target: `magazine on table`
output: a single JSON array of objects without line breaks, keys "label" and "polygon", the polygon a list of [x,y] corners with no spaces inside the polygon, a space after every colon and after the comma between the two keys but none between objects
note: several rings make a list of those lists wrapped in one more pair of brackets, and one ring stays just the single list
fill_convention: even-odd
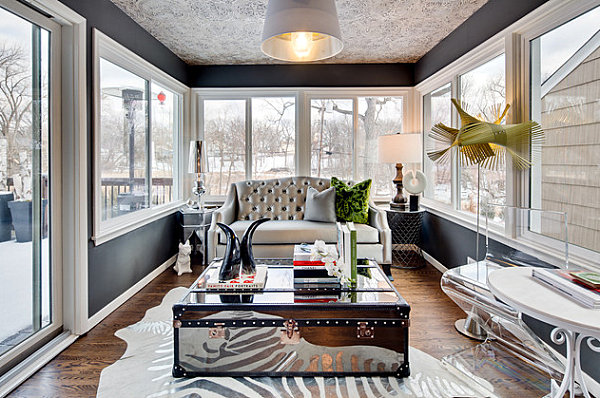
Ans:
[{"label": "magazine on table", "polygon": [[600,288],[594,288],[587,285],[580,281],[576,276],[578,271],[569,271],[561,269],[532,268],[532,277],[542,282],[548,286],[558,291],[579,303],[589,308],[600,309]]}]

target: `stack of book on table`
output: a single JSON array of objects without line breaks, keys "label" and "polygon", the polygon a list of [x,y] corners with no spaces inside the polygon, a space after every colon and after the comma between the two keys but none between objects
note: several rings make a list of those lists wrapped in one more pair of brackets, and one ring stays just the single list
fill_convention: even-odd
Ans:
[{"label": "stack of book on table", "polygon": [[600,274],[598,273],[580,270],[576,271],[570,271],[559,269],[553,269],[533,268],[532,277],[540,281],[586,307],[596,309],[600,309]]},{"label": "stack of book on table", "polygon": [[[334,276],[329,275],[324,263],[318,260],[311,260],[311,253],[313,245],[305,244],[295,245],[293,258],[294,274],[294,287],[297,289],[313,289],[317,288],[328,289],[337,289],[341,287],[339,278]],[[335,250],[335,245],[327,245],[329,249]]]}]

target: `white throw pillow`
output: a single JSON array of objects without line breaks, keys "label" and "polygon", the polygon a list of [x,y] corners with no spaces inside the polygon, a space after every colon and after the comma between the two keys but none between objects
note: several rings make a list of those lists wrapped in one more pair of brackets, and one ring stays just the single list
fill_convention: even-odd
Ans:
[{"label": "white throw pillow", "polygon": [[321,192],[312,187],[308,187],[305,209],[304,220],[324,222],[336,222],[335,201],[336,196],[335,193],[335,187],[331,187]]}]

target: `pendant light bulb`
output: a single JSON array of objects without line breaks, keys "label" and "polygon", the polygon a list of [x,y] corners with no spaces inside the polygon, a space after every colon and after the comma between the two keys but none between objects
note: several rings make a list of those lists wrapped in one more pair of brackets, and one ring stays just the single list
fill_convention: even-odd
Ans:
[{"label": "pendant light bulb", "polygon": [[311,62],[326,59],[334,56],[341,52],[343,48],[335,0],[269,0],[263,28],[261,50],[265,55],[278,60],[290,62]]},{"label": "pendant light bulb", "polygon": [[313,45],[312,34],[311,32],[292,32],[291,35],[292,47],[294,52],[299,58],[303,58],[307,57],[310,53],[312,49]]}]

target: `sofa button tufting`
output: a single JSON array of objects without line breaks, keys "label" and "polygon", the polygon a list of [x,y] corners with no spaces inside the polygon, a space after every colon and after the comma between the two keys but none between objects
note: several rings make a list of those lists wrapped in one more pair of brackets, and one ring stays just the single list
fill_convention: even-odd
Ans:
[{"label": "sofa button tufting", "polygon": [[301,208],[299,207],[297,207],[296,210],[296,211],[300,212],[298,211],[301,211]]},{"label": "sofa button tufting", "polygon": [[319,185],[323,185],[323,182],[319,182]]},{"label": "sofa button tufting", "polygon": [[288,218],[289,220],[293,220],[295,218],[293,216],[289,216]]},{"label": "sofa button tufting", "polygon": [[286,211],[287,210],[286,207],[282,207],[282,211]]},{"label": "sofa button tufting", "polygon": [[300,189],[298,189],[297,193],[300,194],[302,193],[302,190]]},{"label": "sofa button tufting", "polygon": [[253,190],[254,193],[258,193],[258,190],[256,189]]},{"label": "sofa button tufting", "polygon": [[274,190],[270,189],[269,188],[268,193],[272,193],[273,191]]},{"label": "sofa button tufting", "polygon": [[253,207],[252,209],[253,211],[257,211],[257,207]]}]

